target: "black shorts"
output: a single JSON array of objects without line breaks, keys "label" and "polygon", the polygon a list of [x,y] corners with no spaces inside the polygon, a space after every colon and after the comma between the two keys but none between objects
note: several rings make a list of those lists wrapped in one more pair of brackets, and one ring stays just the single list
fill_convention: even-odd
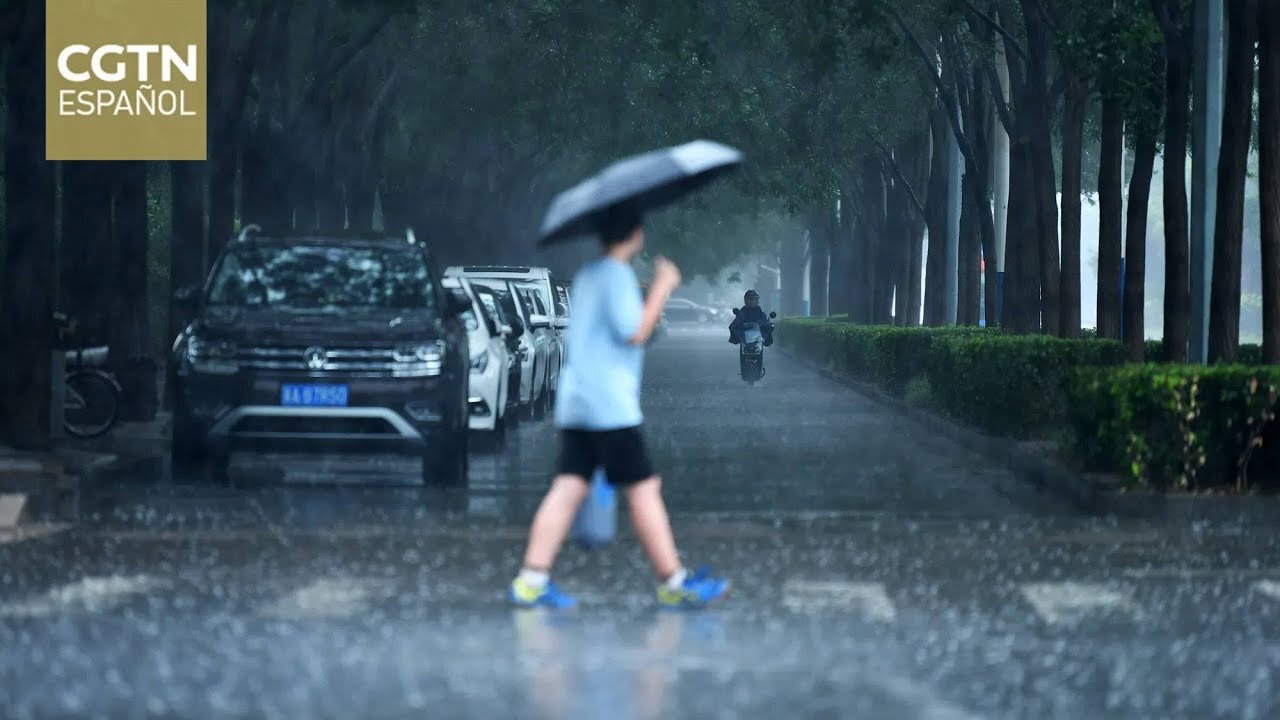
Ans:
[{"label": "black shorts", "polygon": [[631,485],[649,478],[655,474],[648,455],[640,426],[610,431],[560,430],[561,446],[557,469],[558,475],[573,475],[589,479],[597,468],[603,467],[610,484],[616,486]]}]

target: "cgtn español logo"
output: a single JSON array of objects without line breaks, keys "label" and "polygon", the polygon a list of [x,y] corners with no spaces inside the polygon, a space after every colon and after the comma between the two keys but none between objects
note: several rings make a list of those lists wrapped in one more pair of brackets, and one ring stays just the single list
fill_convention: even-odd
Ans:
[{"label": "cgtn espa\u00f1ol logo", "polygon": [[[173,46],[152,44],[106,45],[94,49],[82,44],[72,44],[63,49],[58,55],[58,72],[68,82],[83,84],[95,79],[111,85],[124,86],[93,90],[63,89],[59,91],[59,115],[166,115],[196,116],[187,106],[187,88],[168,88],[175,74],[179,74],[192,84],[198,81],[198,49],[196,45],[186,45],[184,54],[180,55]],[[150,80],[150,58],[158,55],[160,64],[160,88]],[[88,60],[88,70],[73,70],[73,60],[81,56]],[[136,60],[136,72],[130,73],[128,64],[119,58],[127,54]],[[129,86],[136,84],[136,91]]]},{"label": "cgtn espa\u00f1ol logo", "polygon": [[206,6],[204,0],[48,0],[46,48],[47,124],[46,157],[51,160],[202,160],[207,158],[207,107]]}]

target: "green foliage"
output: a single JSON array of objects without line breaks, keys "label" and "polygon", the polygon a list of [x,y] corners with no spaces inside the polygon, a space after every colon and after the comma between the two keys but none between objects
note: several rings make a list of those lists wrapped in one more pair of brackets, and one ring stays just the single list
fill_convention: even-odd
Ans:
[{"label": "green foliage", "polygon": [[1078,371],[1072,381],[1070,423],[1073,452],[1088,468],[1117,471],[1132,485],[1195,490],[1231,485],[1241,490],[1250,483],[1248,470],[1269,472],[1274,483],[1276,467],[1261,467],[1263,455],[1255,452],[1266,438],[1275,438],[1275,421],[1280,393],[1280,368],[1225,365],[1209,367],[1180,365],[1152,364]]},{"label": "green foliage", "polygon": [[1123,362],[1124,350],[1119,342],[1098,340],[1067,340],[1050,337],[1007,335],[998,330],[981,328],[908,328],[868,326],[812,319],[786,319],[779,325],[778,341],[836,371],[878,385],[897,396],[905,396],[912,384],[923,378],[929,386],[931,406],[991,434],[1018,437],[1047,437],[1059,427],[1067,400],[1067,383],[1074,368],[1087,365],[1115,365]]},{"label": "green foliage", "polygon": [[[1248,343],[1243,343],[1238,346],[1237,360],[1239,364],[1248,365],[1263,365],[1262,347],[1258,344]],[[1144,342],[1146,360],[1150,362],[1160,362],[1165,358],[1163,340],[1148,340]]]}]

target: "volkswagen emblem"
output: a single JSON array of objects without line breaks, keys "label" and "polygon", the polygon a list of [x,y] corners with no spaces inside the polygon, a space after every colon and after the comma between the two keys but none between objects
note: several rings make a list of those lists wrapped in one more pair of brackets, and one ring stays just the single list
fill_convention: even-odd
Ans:
[{"label": "volkswagen emblem", "polygon": [[312,370],[322,370],[325,366],[327,362],[327,353],[322,347],[310,347],[304,352],[303,357],[305,363],[308,368]]}]

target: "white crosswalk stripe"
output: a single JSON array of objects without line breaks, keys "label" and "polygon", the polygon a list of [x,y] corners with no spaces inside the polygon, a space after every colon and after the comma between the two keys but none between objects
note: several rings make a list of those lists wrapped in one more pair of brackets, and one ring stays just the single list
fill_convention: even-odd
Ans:
[{"label": "white crosswalk stripe", "polygon": [[1076,619],[1085,614],[1119,611],[1133,612],[1135,608],[1128,594],[1119,590],[1095,583],[1057,582],[1023,584],[1020,589],[1024,596],[1042,619],[1051,624],[1056,624]]},{"label": "white crosswalk stripe", "polygon": [[391,583],[383,579],[342,577],[338,578],[323,578],[310,583],[269,604],[260,611],[261,615],[274,618],[337,618],[350,617],[367,609],[371,603],[390,596],[393,591]]},{"label": "white crosswalk stripe", "polygon": [[88,577],[51,589],[41,596],[15,602],[0,604],[0,617],[44,617],[59,614],[79,612],[97,613],[113,609],[128,601],[132,597],[145,594],[171,585],[168,580],[146,575],[122,576]]},{"label": "white crosswalk stripe", "polygon": [[1262,580],[1254,584],[1255,589],[1261,593],[1275,600],[1280,601],[1280,581],[1270,580]]},{"label": "white crosswalk stripe", "polygon": [[862,582],[790,580],[784,584],[783,604],[789,609],[798,612],[825,610],[857,611],[872,619],[883,622],[892,622],[896,617],[895,607],[886,592],[883,584]]}]

